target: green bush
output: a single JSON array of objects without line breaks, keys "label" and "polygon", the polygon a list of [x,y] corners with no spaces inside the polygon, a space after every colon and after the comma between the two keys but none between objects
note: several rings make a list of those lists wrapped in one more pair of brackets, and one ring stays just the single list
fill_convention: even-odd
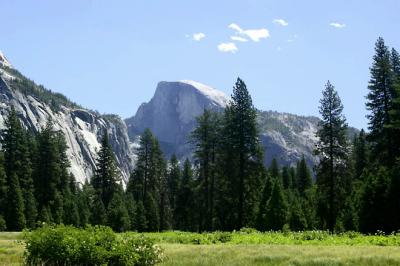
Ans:
[{"label": "green bush", "polygon": [[25,264],[30,265],[153,265],[161,261],[162,257],[162,253],[161,249],[154,245],[153,242],[142,236],[130,236],[127,234],[116,235],[109,227],[99,226],[89,226],[84,229],[80,229],[70,226],[58,225],[60,226],[45,226],[30,232],[25,230],[23,239],[26,245],[24,257]]}]

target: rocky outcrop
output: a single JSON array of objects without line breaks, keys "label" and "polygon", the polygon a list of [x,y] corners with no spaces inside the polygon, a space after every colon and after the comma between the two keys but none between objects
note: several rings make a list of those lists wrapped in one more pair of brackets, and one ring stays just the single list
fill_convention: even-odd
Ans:
[{"label": "rocky outcrop", "polygon": [[[134,116],[126,120],[130,137],[133,142],[145,128],[149,128],[158,138],[164,151],[168,156],[174,153],[181,159],[190,158],[192,153],[192,147],[188,142],[188,137],[196,124],[196,117],[202,114],[204,108],[222,111],[229,102],[229,98],[221,92],[208,86],[192,81],[180,81],[178,82],[160,82],[152,99],[147,103],[142,104]],[[265,164],[269,165],[274,157],[283,165],[292,165],[304,155],[310,166],[314,165],[315,159],[312,153],[317,140],[315,136],[318,125],[319,119],[315,117],[307,117],[270,111],[258,111],[258,123],[260,131],[260,138],[265,150]]]},{"label": "rocky outcrop", "polygon": [[103,132],[107,131],[109,135],[110,141],[115,153],[118,164],[121,170],[121,175],[126,181],[133,168],[135,156],[131,147],[125,123],[118,116],[112,115],[101,115],[86,109],[68,107],[61,105],[55,108],[39,98],[22,92],[21,90],[13,88],[13,80],[24,78],[19,76],[15,77],[12,72],[5,68],[0,76],[0,129],[4,129],[4,122],[12,106],[15,108],[24,127],[33,131],[40,131],[45,125],[48,120],[51,119],[56,130],[60,130],[64,133],[68,147],[67,153],[71,163],[71,171],[79,182],[85,182],[83,181],[92,177],[95,165],[96,153],[100,146],[100,142]]}]

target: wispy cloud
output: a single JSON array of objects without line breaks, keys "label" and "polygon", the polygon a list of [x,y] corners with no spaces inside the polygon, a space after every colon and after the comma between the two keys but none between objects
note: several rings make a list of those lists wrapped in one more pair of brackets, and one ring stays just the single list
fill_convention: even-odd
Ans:
[{"label": "wispy cloud", "polygon": [[246,42],[249,41],[245,38],[238,36],[231,36],[231,40],[236,41],[242,42]]},{"label": "wispy cloud", "polygon": [[231,42],[227,43],[220,43],[217,47],[219,51],[224,52],[228,52],[235,53],[239,50],[238,49],[235,43]]},{"label": "wispy cloud", "polygon": [[238,25],[234,23],[233,23],[227,26],[237,32],[236,33],[236,34],[244,36],[246,36],[252,40],[252,41],[257,42],[261,40],[262,39],[270,37],[269,31],[265,28],[257,29],[249,29],[245,30],[243,29]]},{"label": "wispy cloud", "polygon": [[274,18],[273,23],[283,26],[288,26],[289,24],[288,22],[283,19],[275,19]]},{"label": "wispy cloud", "polygon": [[335,28],[342,28],[346,27],[346,24],[337,22],[333,22],[329,24],[331,26]]},{"label": "wispy cloud", "polygon": [[195,41],[199,41],[206,37],[206,35],[204,33],[200,32],[198,33],[196,33],[192,34],[192,39]]}]

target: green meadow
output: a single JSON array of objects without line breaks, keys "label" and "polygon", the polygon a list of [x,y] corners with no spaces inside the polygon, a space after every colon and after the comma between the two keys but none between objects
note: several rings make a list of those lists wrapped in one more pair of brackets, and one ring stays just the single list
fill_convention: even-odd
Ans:
[{"label": "green meadow", "polygon": [[[144,235],[162,248],[164,252],[162,265],[400,265],[400,234],[385,235],[363,235],[358,233],[330,234],[324,231],[292,232],[287,233],[273,232],[262,233],[250,230],[230,233],[225,232],[203,233],[170,232],[156,233],[126,233],[138,237]],[[21,233],[0,233],[0,265],[19,265],[23,263],[24,244]]]}]

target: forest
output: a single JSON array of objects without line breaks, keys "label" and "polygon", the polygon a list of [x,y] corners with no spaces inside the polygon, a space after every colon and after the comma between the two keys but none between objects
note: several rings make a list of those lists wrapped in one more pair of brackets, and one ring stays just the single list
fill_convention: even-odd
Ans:
[{"label": "forest", "polygon": [[332,82],[328,81],[323,89],[319,107],[321,121],[317,133],[318,140],[314,153],[319,162],[311,170],[303,157],[296,165],[279,165],[275,159],[267,169],[263,163],[263,154],[256,121],[256,110],[244,81],[238,78],[234,86],[230,102],[223,112],[215,112],[206,109],[197,120],[197,125],[188,140],[193,146],[193,158],[181,162],[175,157],[165,158],[158,141],[149,129],[141,135],[136,166],[127,183],[123,184],[106,131],[103,135],[93,176],[83,184],[78,184],[70,173],[66,142],[62,133],[54,130],[51,119],[40,132],[31,132],[21,126],[17,112],[12,108],[6,121],[6,127],[2,134],[0,158],[0,231],[20,231],[26,228],[33,229],[46,224],[61,224],[82,227],[89,225],[106,225],[118,232],[130,231],[151,232],[174,230],[197,232],[229,231],[253,228],[262,231],[290,231],[325,230],[338,233],[348,231],[367,233],[381,232],[389,234],[400,229],[400,59],[397,51],[386,46],[383,38],[376,40],[366,98],[366,111],[369,123],[367,131],[361,130],[349,140],[347,133],[348,127],[344,113],[344,107]]}]

